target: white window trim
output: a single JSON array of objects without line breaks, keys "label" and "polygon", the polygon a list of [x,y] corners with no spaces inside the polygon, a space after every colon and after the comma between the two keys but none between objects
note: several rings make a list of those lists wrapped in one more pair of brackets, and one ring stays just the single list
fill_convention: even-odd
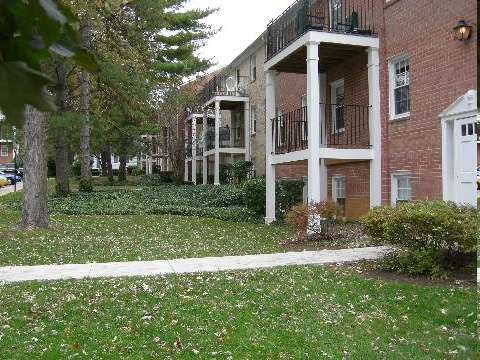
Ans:
[{"label": "white window trim", "polygon": [[[255,82],[257,78],[257,66],[256,55],[255,53],[250,55],[250,80],[251,82]],[[255,68],[255,72],[254,70]],[[256,61],[253,61],[254,60]]]},{"label": "white window trim", "polygon": [[410,177],[410,201],[412,198],[411,175],[411,172],[406,170],[398,170],[400,171],[395,171],[391,172],[390,177],[391,175],[391,204],[392,206],[396,206],[397,201],[398,189],[398,178],[401,177],[406,176]]},{"label": "white window trim", "polygon": [[331,125],[331,133],[333,134],[340,133],[345,131],[345,118],[344,121],[344,127],[339,129],[335,129],[336,119],[336,115],[334,105],[334,100],[336,105],[336,99],[334,99],[334,95],[336,92],[337,88],[342,87],[344,88],[344,92],[345,94],[344,79],[345,78],[342,78],[337,80],[330,83],[331,90],[330,95],[331,93],[331,104],[332,102],[331,111],[331,117],[332,121]]},{"label": "white window trim", "polygon": [[[400,114],[395,114],[395,101],[394,96],[395,74],[395,66],[398,62],[409,59],[408,53],[404,52],[403,53],[396,55],[392,57],[388,58],[388,66],[389,88],[389,110],[390,120],[395,120],[405,118],[410,116],[410,111]],[[410,80],[409,83],[410,86]],[[409,64],[410,66],[410,61]]]},{"label": "white window trim", "polygon": [[332,176],[332,199],[336,202],[338,198],[337,195],[338,189],[337,185],[338,185],[337,181],[343,180],[345,184],[345,193],[343,199],[346,199],[346,176],[344,175],[338,175],[338,174]]},{"label": "white window trim", "polygon": [[256,127],[258,126],[257,121],[257,110],[255,105],[251,105],[250,110],[250,119],[251,131],[251,135],[256,135],[257,131]]},{"label": "white window trim", "polygon": [[9,155],[8,146],[6,145],[0,145],[0,156],[5,157]]}]

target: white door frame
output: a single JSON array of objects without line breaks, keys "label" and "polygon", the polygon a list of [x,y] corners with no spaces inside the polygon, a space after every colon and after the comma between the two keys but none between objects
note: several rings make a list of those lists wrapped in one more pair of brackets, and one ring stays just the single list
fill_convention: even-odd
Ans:
[{"label": "white door frame", "polygon": [[[447,201],[453,201],[459,203],[469,203],[476,206],[476,167],[477,163],[476,136],[475,132],[468,134],[468,124],[476,124],[477,120],[477,95],[476,90],[469,90],[467,93],[459,98],[443,112],[438,116],[441,118],[442,130],[442,167],[443,199]],[[462,135],[462,126],[466,131],[466,135]]]}]

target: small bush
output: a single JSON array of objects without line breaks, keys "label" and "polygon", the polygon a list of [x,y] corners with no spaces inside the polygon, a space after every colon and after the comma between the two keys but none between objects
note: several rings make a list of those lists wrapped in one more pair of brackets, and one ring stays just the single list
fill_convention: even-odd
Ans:
[{"label": "small bush", "polygon": [[424,200],[399,204],[394,208],[383,206],[372,209],[368,214],[360,219],[365,233],[380,242],[389,244],[418,249],[428,247],[446,250],[467,252],[474,251],[477,243],[478,236],[476,227],[478,215],[476,208],[470,205],[459,205],[455,203],[438,200]]},{"label": "small bush", "polygon": [[237,161],[230,164],[226,163],[220,165],[219,171],[220,183],[227,184],[240,183],[248,179],[252,171],[253,166],[253,162],[249,161]]},{"label": "small bush", "polygon": [[398,204],[395,208],[387,206],[382,206],[372,209],[368,214],[361,218],[361,222],[364,233],[379,243],[387,243],[397,246],[399,250],[385,259],[387,268],[392,268],[391,264],[398,264],[393,270],[417,274],[438,274],[440,269],[465,265],[465,255],[475,251],[478,238],[477,224],[478,220],[478,213],[475,207],[468,205],[459,205],[455,203],[438,200],[422,200],[418,201]]},{"label": "small bush", "polygon": [[420,275],[434,277],[438,277],[442,275],[443,271],[438,264],[438,260],[440,255],[438,250],[432,249],[416,249],[408,251],[404,249],[398,249],[387,253],[382,260],[382,267],[388,271],[392,271],[403,274]]},{"label": "small bush", "polygon": [[291,228],[303,233],[307,231],[327,238],[331,238],[331,233],[335,225],[339,222],[340,216],[340,206],[330,198],[321,202],[313,202],[309,204],[299,204],[292,207],[287,213],[285,219],[287,225]]},{"label": "small bush", "polygon": [[79,177],[81,176],[81,166],[79,161],[77,160],[75,160],[72,164],[70,168],[72,176]]},{"label": "small bush", "polygon": [[140,176],[145,174],[145,171],[142,169],[138,167],[128,167],[127,170],[128,174],[134,176]]}]

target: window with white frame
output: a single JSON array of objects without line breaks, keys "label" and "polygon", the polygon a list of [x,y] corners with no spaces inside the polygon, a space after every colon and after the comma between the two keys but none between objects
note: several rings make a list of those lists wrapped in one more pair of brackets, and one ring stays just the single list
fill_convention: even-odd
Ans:
[{"label": "window with white frame", "polygon": [[412,189],[411,186],[411,174],[406,171],[400,171],[396,172],[391,172],[391,204],[394,205],[400,202],[406,202],[411,200]]},{"label": "window with white frame", "polygon": [[335,202],[337,202],[340,207],[342,216],[345,216],[345,211],[346,189],[346,179],[344,175],[334,175],[332,178],[332,197]]},{"label": "window with white frame", "polygon": [[254,82],[256,79],[257,75],[256,70],[257,72],[256,58],[256,54],[252,54],[250,57],[250,78],[251,82]]},{"label": "window with white frame", "polygon": [[255,135],[257,131],[257,115],[256,106],[254,105],[252,105],[250,109],[250,115],[251,133],[253,135]]},{"label": "window with white frame", "polygon": [[284,145],[285,143],[285,106],[283,105],[277,108],[277,127],[278,131],[277,138],[278,145]]},{"label": "window with white frame", "polygon": [[409,59],[407,54],[402,54],[389,59],[389,88],[390,118],[393,119],[404,117],[410,115],[410,101],[409,78],[410,80],[409,71]]},{"label": "window with white frame", "polygon": [[4,157],[8,156],[8,146],[6,145],[1,145],[0,148],[0,156]]},{"label": "window with white frame", "polygon": [[236,72],[236,81],[237,89],[240,84],[241,80],[240,72],[240,69],[237,69]]},{"label": "window with white frame", "polygon": [[332,114],[331,113],[332,121],[332,132],[336,133],[345,130],[344,117],[344,78],[335,81],[330,84],[331,88],[331,100],[332,104],[331,108]]}]

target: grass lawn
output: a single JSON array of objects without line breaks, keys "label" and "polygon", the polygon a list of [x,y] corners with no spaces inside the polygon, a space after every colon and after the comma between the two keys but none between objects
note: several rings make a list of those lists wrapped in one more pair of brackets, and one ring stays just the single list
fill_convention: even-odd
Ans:
[{"label": "grass lawn", "polygon": [[46,282],[30,282],[0,285],[0,359],[34,359],[80,358],[85,359],[143,359],[148,358],[171,359],[394,359],[476,359],[477,334],[475,324],[477,317],[475,288],[424,287],[411,284],[399,284],[365,279],[352,269],[314,266],[293,266],[261,270],[195,274],[191,275]]},{"label": "grass lawn", "polygon": [[289,233],[286,229],[258,224],[228,222],[207,218],[166,215],[82,216],[56,215],[51,216],[53,227],[49,229],[24,232],[10,230],[20,218],[20,212],[5,211],[0,226],[0,266],[9,265],[27,265],[42,264],[153,260],[196,257],[271,253],[284,251],[278,241]]}]

